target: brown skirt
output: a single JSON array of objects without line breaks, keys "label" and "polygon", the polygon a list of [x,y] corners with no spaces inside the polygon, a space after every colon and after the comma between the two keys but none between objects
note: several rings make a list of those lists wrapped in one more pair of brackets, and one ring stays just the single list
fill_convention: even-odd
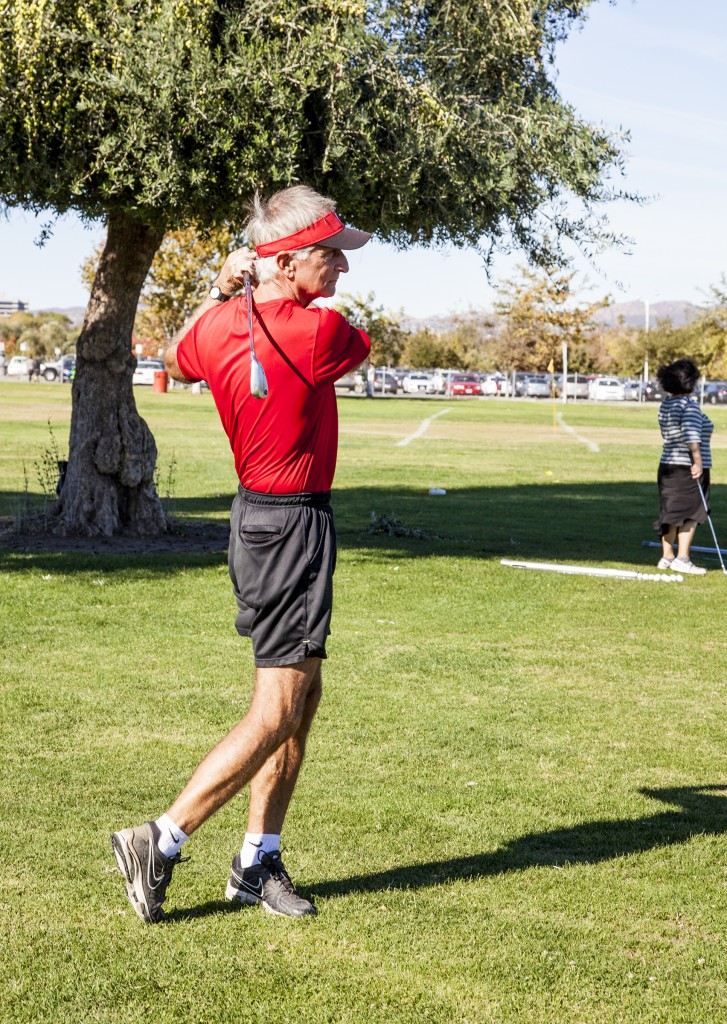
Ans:
[{"label": "brown skirt", "polygon": [[[661,535],[667,532],[670,526],[682,526],[687,522],[706,523],[708,514],[701,499],[697,482],[691,475],[691,467],[679,465],[660,464],[658,472],[658,484],[660,500],[660,516],[653,524],[653,528]],[[705,469],[700,479],[703,492],[709,507],[710,469]]]}]

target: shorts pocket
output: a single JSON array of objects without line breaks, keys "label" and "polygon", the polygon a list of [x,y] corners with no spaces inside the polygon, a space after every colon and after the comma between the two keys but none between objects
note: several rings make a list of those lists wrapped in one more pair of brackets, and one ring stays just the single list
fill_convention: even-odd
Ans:
[{"label": "shorts pocket", "polygon": [[239,527],[239,535],[244,546],[248,548],[257,547],[272,542],[277,542],[285,531],[287,519],[287,510],[246,506]]},{"label": "shorts pocket", "polygon": [[261,544],[275,539],[281,535],[282,531],[281,527],[269,525],[256,526],[252,527],[246,526],[242,528],[241,533],[242,538],[249,544]]}]

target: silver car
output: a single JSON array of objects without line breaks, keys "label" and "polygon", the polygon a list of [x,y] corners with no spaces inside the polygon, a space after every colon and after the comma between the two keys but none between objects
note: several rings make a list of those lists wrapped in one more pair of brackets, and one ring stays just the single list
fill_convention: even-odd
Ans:
[{"label": "silver car", "polygon": [[525,383],[524,394],[527,397],[551,397],[551,385],[550,378],[546,376],[537,375],[528,377]]}]

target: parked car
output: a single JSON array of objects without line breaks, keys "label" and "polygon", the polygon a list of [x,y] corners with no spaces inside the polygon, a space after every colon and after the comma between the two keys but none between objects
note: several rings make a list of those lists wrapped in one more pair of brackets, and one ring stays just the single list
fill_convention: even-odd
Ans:
[{"label": "parked car", "polygon": [[625,392],[623,383],[616,377],[598,377],[591,381],[589,387],[589,397],[591,400],[604,401],[625,401]]},{"label": "parked car", "polygon": [[354,391],[360,386],[363,380],[363,375],[359,372],[351,371],[335,381],[335,388],[343,390]]},{"label": "parked car", "polygon": [[473,395],[482,396],[482,391],[481,382],[475,374],[456,373],[451,375],[447,385],[446,393],[449,395]]},{"label": "parked car", "polygon": [[433,392],[434,386],[432,382],[432,375],[421,372],[411,372],[402,379],[402,389],[405,393],[410,394]]},{"label": "parked car", "polygon": [[638,401],[642,387],[640,380],[629,379],[623,381],[625,401]]},{"label": "parked car", "polygon": [[551,380],[548,376],[540,375],[532,375],[527,378],[524,388],[524,392],[525,397],[551,397]]},{"label": "parked car", "polygon": [[141,358],[137,360],[137,365],[133,373],[132,382],[135,385],[153,385],[155,372],[165,370],[165,363],[160,359]]},{"label": "parked car", "polygon": [[724,381],[708,382],[704,389],[704,401],[713,404],[722,404],[727,403],[727,382]]},{"label": "parked car", "polygon": [[[565,388],[566,398],[572,398],[576,399],[580,398],[587,399],[589,396],[589,379],[587,375],[582,373],[570,373],[566,375]],[[555,390],[557,395],[562,396],[563,392],[563,375],[561,374],[557,379],[555,385]]]},{"label": "parked car", "polygon": [[525,395],[525,389],[529,375],[522,372],[517,372],[514,376],[514,393],[516,397],[521,397]]},{"label": "parked car", "polygon": [[63,382],[70,381],[72,371],[76,362],[76,357],[72,354],[62,356],[62,357],[56,361],[42,362],[40,366],[40,374],[48,381],[56,381],[60,376]]},{"label": "parked car", "polygon": [[27,367],[28,361],[28,357],[24,356],[12,356],[7,366],[6,372],[8,376],[28,376],[28,371]]},{"label": "parked car", "polygon": [[488,373],[483,376],[481,380],[481,385],[482,393],[486,395],[507,396],[511,394],[511,384],[507,377],[499,373]]},{"label": "parked car", "polygon": [[658,381],[654,380],[650,380],[643,385],[643,398],[647,401],[662,401],[666,396]]},{"label": "parked car", "polygon": [[391,372],[382,368],[377,368],[374,373],[373,386],[374,393],[383,393],[396,394],[398,389],[398,382],[396,376]]}]

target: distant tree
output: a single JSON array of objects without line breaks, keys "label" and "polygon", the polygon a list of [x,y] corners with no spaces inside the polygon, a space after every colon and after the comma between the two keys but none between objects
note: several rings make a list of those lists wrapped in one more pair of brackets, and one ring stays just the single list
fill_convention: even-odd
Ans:
[{"label": "distant tree", "polygon": [[702,369],[704,374],[716,379],[727,379],[727,279],[723,273],[718,284],[710,286],[708,300],[697,323],[704,337]]},{"label": "distant tree", "polygon": [[456,364],[440,364],[447,368],[461,368],[466,370],[481,371],[499,368],[494,347],[495,333],[495,319],[484,313],[476,317],[472,315],[456,317],[452,328],[443,335],[442,340],[457,358]]},{"label": "distant tree", "polygon": [[521,267],[517,278],[504,281],[499,288],[495,309],[501,319],[501,358],[510,368],[525,371],[544,371],[552,359],[556,363],[560,361],[562,341],[566,341],[573,354],[572,365],[576,368],[586,341],[595,329],[594,314],[610,303],[606,297],[592,303],[575,305],[572,286],[575,278],[574,272],[556,269],[537,269]]},{"label": "distant tree", "polygon": [[360,296],[341,295],[341,300],[334,307],[349,320],[366,331],[371,341],[370,363],[374,366],[398,366],[404,345],[405,334],[398,319],[391,313],[385,313],[383,305],[376,306],[374,293],[370,292],[365,299]]},{"label": "distant tree", "polygon": [[440,335],[436,334],[428,328],[408,334],[402,356],[403,365],[413,368],[422,369],[434,369],[439,368],[460,369],[464,368],[461,351],[453,345],[448,334]]},{"label": "distant tree", "polygon": [[5,343],[7,356],[20,352],[20,344],[25,345],[28,354],[40,359],[55,358],[55,348],[60,348],[62,353],[73,349],[78,335],[78,330],[72,327],[70,320],[63,314],[49,312],[33,313],[22,311],[0,320],[0,337]]},{"label": "distant tree", "polygon": [[553,64],[555,46],[586,13],[589,0],[462,0],[451,2],[332,0],[307,5],[285,0],[220,5],[212,0],[53,0],[5,0],[0,31],[0,202],[37,211],[47,208],[106,220],[107,234],[78,343],[68,467],[57,513],[64,532],[155,534],[166,526],[153,481],[157,446],[136,410],[131,383],[134,364],[130,343],[137,304],[148,270],[167,231],[193,224],[205,229],[228,223],[237,232],[244,218],[243,199],[259,186],[266,192],[301,180],[336,198],[343,216],[401,246],[445,242],[478,247],[486,256],[496,245],[519,248],[532,260],[551,263],[563,235],[589,248],[604,241],[597,207],[613,196],[608,173],[620,167],[619,141],[584,121],[557,94]]}]

